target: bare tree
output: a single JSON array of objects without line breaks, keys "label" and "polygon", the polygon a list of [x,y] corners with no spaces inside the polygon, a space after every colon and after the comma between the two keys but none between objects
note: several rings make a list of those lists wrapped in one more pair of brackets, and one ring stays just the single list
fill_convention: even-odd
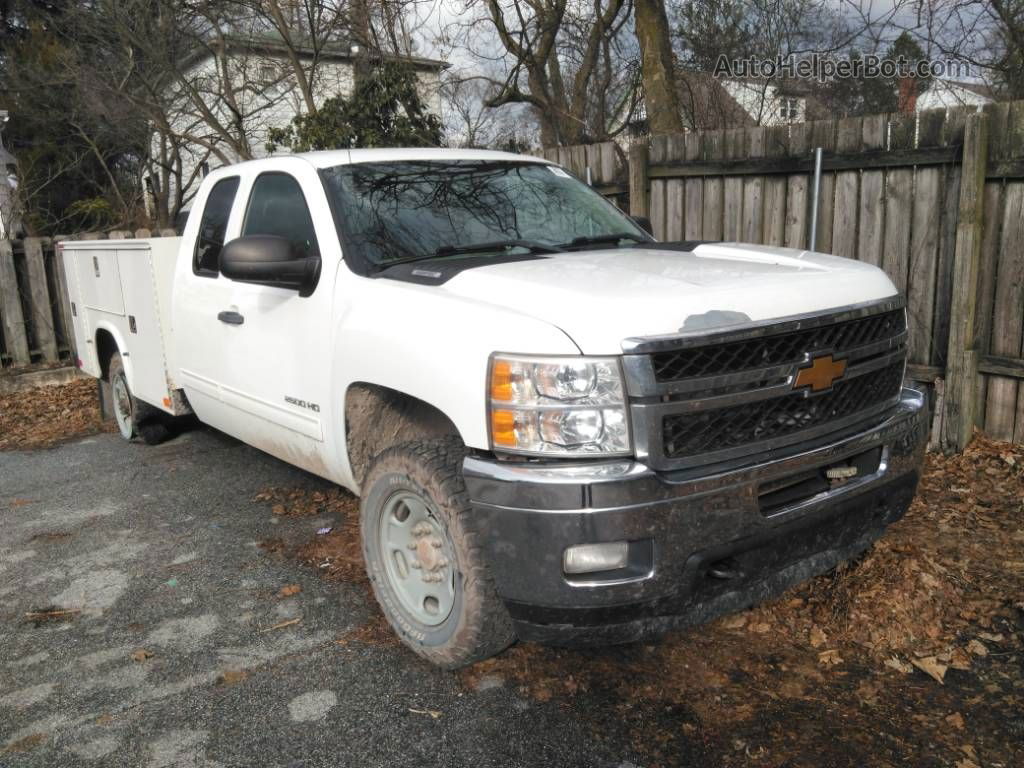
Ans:
[{"label": "bare tree", "polygon": [[683,126],[678,91],[676,85],[674,58],[671,46],[664,0],[634,0],[636,33],[639,43],[647,120],[650,132],[655,135],[682,132]]},{"label": "bare tree", "polygon": [[497,88],[487,104],[493,107],[515,104],[530,105],[538,122],[543,145],[570,144],[606,139],[624,129],[638,102],[637,89],[638,69],[635,42],[628,30],[632,0],[575,0],[463,0],[460,9],[469,22],[457,22],[446,34],[464,45],[479,61],[505,64],[504,76],[490,78]]}]

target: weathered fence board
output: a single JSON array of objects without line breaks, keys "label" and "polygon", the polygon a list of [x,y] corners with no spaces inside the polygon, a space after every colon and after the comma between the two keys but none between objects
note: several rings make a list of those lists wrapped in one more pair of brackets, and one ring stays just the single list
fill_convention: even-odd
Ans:
[{"label": "weathered fence board", "polygon": [[6,357],[15,365],[27,365],[30,361],[28,338],[13,256],[13,249],[10,242],[0,240],[0,315],[2,313]]},{"label": "weathered fence board", "polygon": [[31,311],[33,334],[36,346],[44,362],[54,362],[58,361],[57,343],[43,252],[43,244],[39,238],[29,238],[24,241],[25,262],[27,266],[28,288],[27,292]]},{"label": "weathered fence board", "polygon": [[[1024,183],[1015,182],[1007,186],[1003,211],[1003,226],[1000,250],[996,267],[995,296],[990,350],[993,354],[1010,357],[1021,357],[1024,327],[1024,250],[1021,246],[1024,241]],[[987,388],[985,431],[1000,439],[1014,439],[1017,413],[1019,382],[1005,377],[991,377]]]}]

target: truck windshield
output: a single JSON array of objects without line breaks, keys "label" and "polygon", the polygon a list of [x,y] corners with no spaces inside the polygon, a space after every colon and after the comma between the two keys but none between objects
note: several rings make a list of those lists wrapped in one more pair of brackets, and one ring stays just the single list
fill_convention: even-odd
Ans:
[{"label": "truck windshield", "polygon": [[351,164],[324,169],[323,174],[328,192],[332,196],[347,244],[379,268],[402,261],[448,257],[472,251],[476,256],[492,248],[496,254],[511,251],[520,243],[532,244],[532,251],[582,246],[594,241],[613,248],[617,240],[647,241],[651,239],[637,224],[593,190],[557,167],[534,163],[472,161],[408,162]]}]

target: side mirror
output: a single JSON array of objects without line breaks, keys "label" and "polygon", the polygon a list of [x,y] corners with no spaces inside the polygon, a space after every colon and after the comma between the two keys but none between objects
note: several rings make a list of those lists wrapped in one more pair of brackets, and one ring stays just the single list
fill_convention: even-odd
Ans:
[{"label": "side mirror", "polygon": [[253,235],[235,239],[224,245],[220,255],[220,269],[223,276],[236,281],[289,289],[298,290],[300,296],[307,297],[313,293],[319,278],[321,269],[321,260],[319,256],[301,256],[290,241],[281,237],[269,235]]},{"label": "side mirror", "polygon": [[634,216],[632,220],[647,233],[653,236],[653,226],[650,218],[645,216]]}]

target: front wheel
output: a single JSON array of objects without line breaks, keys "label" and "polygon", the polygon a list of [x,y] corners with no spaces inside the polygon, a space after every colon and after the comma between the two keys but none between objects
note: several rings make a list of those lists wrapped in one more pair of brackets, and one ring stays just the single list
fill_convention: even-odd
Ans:
[{"label": "front wheel", "polygon": [[460,468],[466,451],[460,440],[455,438],[409,443],[382,453],[372,464],[364,484],[361,511],[362,538],[367,570],[375,595],[392,627],[407,646],[433,664],[454,669],[493,656],[511,644],[515,638],[509,614],[496,594],[483,558]]}]

